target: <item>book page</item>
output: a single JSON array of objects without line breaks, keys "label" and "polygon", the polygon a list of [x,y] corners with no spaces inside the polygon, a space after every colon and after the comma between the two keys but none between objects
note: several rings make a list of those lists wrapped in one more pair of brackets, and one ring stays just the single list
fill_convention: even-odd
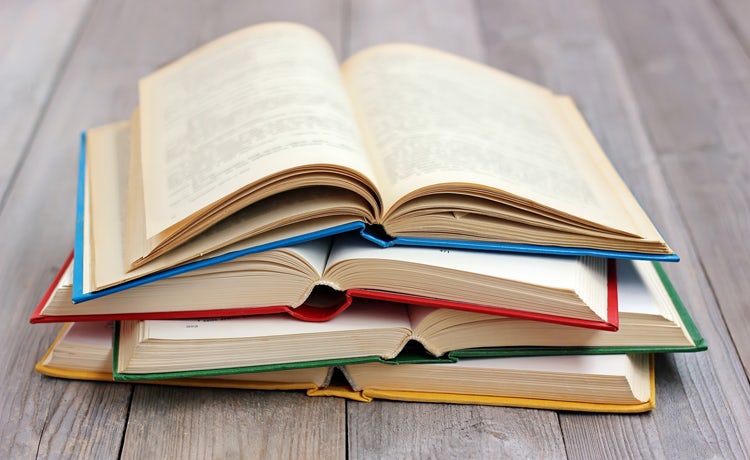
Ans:
[{"label": "book page", "polygon": [[139,86],[141,109],[141,147],[146,228],[146,236],[150,238],[236,191],[282,171],[306,165],[327,164],[358,172],[369,180],[373,176],[352,115],[349,101],[343,88],[336,58],[329,45],[318,33],[304,26],[281,23],[250,27],[217,40],[140,81]]},{"label": "book page", "polygon": [[258,337],[350,331],[383,329],[388,328],[402,328],[410,331],[410,324],[405,305],[369,300],[358,300],[357,303],[329,321],[321,322],[307,322],[298,320],[286,314],[220,319],[190,320],[145,320],[149,338],[168,340],[201,340]]},{"label": "book page", "polygon": [[323,274],[332,242],[331,238],[323,238],[300,244],[283,249],[286,251],[295,253],[300,258],[308,263],[319,276]]},{"label": "book page", "polygon": [[610,211],[614,198],[588,179],[592,167],[577,160],[582,147],[573,136],[564,131],[570,126],[559,119],[557,96],[541,87],[496,70],[438,51],[411,45],[384,45],[360,52],[343,65],[345,80],[378,174],[386,208],[414,190],[442,183],[462,184],[475,191],[479,188],[500,190],[576,216],[618,228],[631,228],[626,220]]},{"label": "book page", "polygon": [[[575,286],[582,269],[580,259],[576,257],[543,256],[527,254],[426,247],[395,246],[383,249],[355,235],[346,235],[335,238],[327,264],[327,270],[344,261],[370,259],[399,261],[487,276],[500,279],[560,289],[570,289]],[[414,273],[413,277],[418,277],[420,273]]]},{"label": "book page", "polygon": [[537,371],[556,373],[587,375],[627,375],[632,365],[632,355],[562,355],[557,356],[508,357],[498,358],[479,358],[462,360],[452,366],[459,368],[509,369],[532,372]]},{"label": "book page", "polygon": [[[636,268],[635,261],[625,260],[620,260],[617,262],[618,300],[618,308],[621,313],[629,313],[655,315],[659,314],[660,310],[653,295],[646,284],[644,280]],[[651,262],[645,262],[647,265]]]},{"label": "book page", "polygon": [[126,208],[117,204],[124,204],[127,199],[127,175],[129,158],[130,124],[125,121],[92,129],[87,132],[87,141],[86,162],[90,171],[89,186],[86,194],[90,196],[89,212],[85,223],[91,227],[91,254],[83,258],[90,268],[90,282],[85,285],[85,292],[93,291],[103,282],[111,282],[112,273],[122,273],[126,265],[122,243],[125,239]]},{"label": "book page", "polygon": [[106,350],[112,347],[112,339],[113,325],[111,321],[91,321],[87,322],[82,322],[72,323],[61,338],[59,343],[70,343],[96,347]]},{"label": "book page", "polygon": [[[322,187],[314,190],[299,190],[283,193],[257,203],[225,220],[183,245],[155,260],[132,270],[128,270],[130,263],[129,254],[124,243],[133,230],[127,211],[130,131],[127,121],[90,129],[87,133],[86,162],[89,179],[86,187],[87,209],[84,218],[84,228],[91,228],[86,233],[86,249],[84,253],[84,273],[87,280],[83,285],[83,292],[88,293],[169,268],[205,255],[214,256],[305,234],[357,220],[356,216],[350,216],[337,212],[331,217],[321,216],[321,211],[327,207],[334,210],[350,208],[355,210],[358,204],[354,196],[337,194],[335,189]],[[314,220],[305,220],[309,216],[320,216]],[[315,261],[314,266],[319,267],[320,263]]]},{"label": "book page", "polygon": [[617,264],[618,282],[618,297],[621,312],[633,313],[644,315],[659,315],[684,327],[682,320],[663,282],[656,271],[652,262],[636,260],[618,260]]}]

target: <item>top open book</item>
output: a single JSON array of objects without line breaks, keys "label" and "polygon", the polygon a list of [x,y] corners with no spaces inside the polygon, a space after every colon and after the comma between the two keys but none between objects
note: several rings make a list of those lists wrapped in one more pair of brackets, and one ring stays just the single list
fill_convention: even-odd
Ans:
[{"label": "top open book", "polygon": [[274,23],[245,28],[208,44],[139,81],[140,105],[132,121],[126,252],[129,269],[146,265],[163,255],[182,250],[184,261],[245,240],[247,247],[333,230],[359,228],[372,239],[390,243],[669,260],[677,259],[607,159],[572,101],[537,85],[483,65],[431,49],[410,45],[381,45],[355,54],[340,67],[328,43],[315,31],[297,24]]}]

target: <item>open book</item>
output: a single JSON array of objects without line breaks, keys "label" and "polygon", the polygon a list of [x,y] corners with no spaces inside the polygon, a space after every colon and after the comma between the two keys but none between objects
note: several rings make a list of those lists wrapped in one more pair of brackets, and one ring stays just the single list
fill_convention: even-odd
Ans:
[{"label": "open book", "polygon": [[[269,315],[245,318],[210,320],[168,320],[120,321],[116,339],[115,376],[120,379],[169,378],[195,372],[205,375],[233,373],[389,360],[402,354],[408,344],[418,343],[431,356],[451,360],[469,356],[504,356],[524,354],[606,353],[676,351],[697,351],[705,349],[704,342],[678,298],[663,283],[653,264],[643,261],[622,261],[631,268],[623,270],[621,296],[623,310],[620,329],[616,332],[580,328],[445,309],[436,309],[366,300],[360,300],[332,320],[318,323],[300,322],[286,315]],[[422,354],[419,359],[435,359]]]},{"label": "open book", "polygon": [[[371,239],[392,243],[604,255],[677,259],[607,159],[571,100],[509,74],[439,51],[411,45],[383,45],[356,53],[340,67],[328,43],[315,31],[297,24],[275,23],[245,28],[204,46],[139,81],[140,106],[133,116],[129,135],[127,229],[125,247],[127,271],[143,266],[154,272],[241,243],[236,249],[282,243],[334,231],[360,229]],[[112,140],[99,141],[93,130],[85,135],[85,157]],[[95,181],[96,166],[89,171]]]},{"label": "open book", "polygon": [[210,317],[286,312],[300,319],[318,321],[330,319],[351,304],[353,298],[370,298],[435,307],[444,307],[610,330],[617,329],[617,291],[614,261],[587,256],[571,257],[535,255],[424,247],[405,247],[379,248],[351,233],[330,239],[321,239],[291,247],[250,254],[77,304],[71,303],[72,269],[68,263],[41,303],[31,322],[58,322],[87,320]]},{"label": "open book", "polygon": [[[409,401],[491,405],[564,410],[610,412],[641,412],[654,409],[655,395],[653,360],[650,355],[630,355],[586,356],[575,356],[466,359],[456,363],[422,364],[403,363],[396,365],[380,363],[342,365],[338,367],[346,377],[347,385],[332,383],[333,367],[328,366],[203,377],[187,377],[168,380],[147,380],[142,382],[174,385],[272,390],[306,390],[309,396],[335,396],[368,402],[376,398]],[[110,322],[65,324],[52,346],[36,366],[37,371],[48,376],[72,379],[112,381],[112,330]]]}]

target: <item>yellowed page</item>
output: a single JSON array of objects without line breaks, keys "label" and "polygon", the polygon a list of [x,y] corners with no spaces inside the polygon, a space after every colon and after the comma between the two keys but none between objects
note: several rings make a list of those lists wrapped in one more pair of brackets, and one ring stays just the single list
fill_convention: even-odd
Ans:
[{"label": "yellowed page", "polygon": [[[306,190],[288,192],[256,204],[226,220],[169,253],[135,269],[128,271],[124,240],[132,222],[126,220],[126,208],[128,189],[128,167],[130,134],[129,123],[123,122],[92,129],[87,132],[87,166],[88,182],[86,192],[87,200],[84,226],[92,231],[86,233],[86,249],[84,253],[84,293],[92,292],[193,260],[286,239],[357,220],[356,210],[361,205],[353,195],[341,195],[325,189],[312,191]],[[346,209],[353,211],[347,215]]]},{"label": "yellowed page", "polygon": [[[84,193],[83,216],[84,222],[82,227],[83,237],[83,246],[82,251],[83,261],[82,265],[83,269],[81,276],[83,288],[85,292],[89,291],[93,283],[93,267],[91,263],[93,259],[93,244],[91,235],[92,231],[90,218],[91,212],[90,182],[91,172],[88,161],[84,169]],[[88,131],[86,135],[88,140],[89,135]]]},{"label": "yellowed page", "polygon": [[285,314],[218,319],[180,320],[145,320],[148,339],[174,340],[186,340],[239,339],[257,337],[282,337],[297,334],[305,334],[339,332],[345,331],[364,334],[367,330],[385,329],[389,328],[410,330],[410,322],[404,306],[371,300],[358,300],[355,308],[348,309],[329,321],[321,322],[309,322],[301,321]]},{"label": "yellowed page", "polygon": [[354,389],[368,388],[382,390],[409,391],[514,397],[617,404],[632,404],[648,401],[650,394],[650,356],[646,354],[634,355],[586,355],[486,358],[467,359],[455,363],[401,364],[397,366],[384,366],[379,363],[367,363],[344,366]]},{"label": "yellowed page", "polygon": [[373,356],[381,356],[387,359],[395,357],[407,341],[411,332],[409,319],[404,305],[368,300],[363,300],[330,320],[323,322],[310,322],[300,321],[287,315],[263,315],[215,320],[168,320],[122,321],[120,333],[118,370],[135,373],[211,369]]},{"label": "yellowed page", "polygon": [[[58,337],[48,351],[42,362],[44,367],[36,369],[41,373],[57,377],[89,380],[89,379],[112,380],[112,337],[113,327],[111,322],[81,322],[77,323],[66,323]],[[328,372],[327,368],[311,368],[309,369],[294,369],[243,374],[231,374],[218,376],[171,380],[163,383],[168,384],[211,387],[216,386],[226,386],[233,387],[232,381],[237,381],[236,386],[252,388],[263,381],[277,384],[267,388],[257,386],[261,389],[294,389],[294,386],[286,388],[281,385],[315,382],[314,386],[323,386],[327,380]],[[148,381],[145,383],[154,383],[163,381]],[[85,372],[99,373],[91,375]]]},{"label": "yellowed page", "polygon": [[87,155],[86,160],[89,171],[89,189],[87,194],[90,198],[89,212],[85,224],[91,228],[90,257],[84,257],[85,264],[90,270],[89,282],[84,287],[86,292],[94,291],[100,282],[110,278],[112,273],[123,273],[125,265],[123,248],[125,219],[125,207],[121,205],[126,201],[129,152],[128,148],[130,136],[129,122],[121,122],[92,129],[87,132]]},{"label": "yellowed page", "polygon": [[604,259],[589,257],[567,257],[428,247],[396,246],[384,250],[355,235],[335,237],[323,277],[326,283],[340,290],[364,288],[499,308],[597,321],[607,320],[607,301],[606,264]]},{"label": "yellowed page", "polygon": [[252,27],[233,33],[207,45],[140,81],[141,125],[146,237],[151,238],[232,193],[281,171],[306,165],[329,164],[359,172],[372,182],[372,171],[363,149],[346,94],[343,88],[336,58],[327,42],[316,31],[300,25],[277,23]]},{"label": "yellowed page", "polygon": [[[455,249],[445,249],[433,247],[395,246],[385,250],[363,239],[357,235],[346,235],[335,238],[327,263],[328,269],[342,262],[354,260],[390,260],[449,270],[456,273],[456,277],[461,273],[486,276],[495,279],[513,281],[531,286],[543,286],[551,289],[568,290],[575,289],[582,265],[582,258],[532,255],[527,254]],[[423,275],[419,273],[411,274],[405,271],[403,277],[418,277]],[[344,290],[352,286],[343,286]],[[372,274],[373,279],[378,275]]]},{"label": "yellowed page", "polygon": [[384,45],[359,53],[344,64],[343,73],[379,178],[386,211],[399,199],[420,188],[447,183],[461,184],[466,189],[499,189],[527,202],[532,200],[545,206],[607,226],[628,230],[633,228],[631,222],[616,211],[623,208],[610,191],[588,178],[597,171],[578,159],[584,147],[575,136],[565,132],[569,125],[561,121],[557,109],[557,96],[543,88],[499,71],[438,51],[411,45]]}]

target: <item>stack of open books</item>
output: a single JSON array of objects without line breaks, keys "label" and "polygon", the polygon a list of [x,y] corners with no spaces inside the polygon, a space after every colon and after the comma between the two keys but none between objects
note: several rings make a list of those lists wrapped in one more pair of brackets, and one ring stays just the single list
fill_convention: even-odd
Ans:
[{"label": "stack of open books", "polygon": [[303,26],[284,23],[249,27],[211,43],[139,81],[140,106],[130,120],[91,129],[82,137],[75,250],[33,314],[31,321],[67,323],[36,369],[47,375],[69,378],[268,389],[305,389],[311,395],[503,405],[614,412],[640,412],[654,407],[654,352],[701,351],[706,346],[659,263],[678,260],[613,168],[571,100],[511,75],[438,51],[410,45],[385,45],[362,51],[340,66],[322,36]]}]

